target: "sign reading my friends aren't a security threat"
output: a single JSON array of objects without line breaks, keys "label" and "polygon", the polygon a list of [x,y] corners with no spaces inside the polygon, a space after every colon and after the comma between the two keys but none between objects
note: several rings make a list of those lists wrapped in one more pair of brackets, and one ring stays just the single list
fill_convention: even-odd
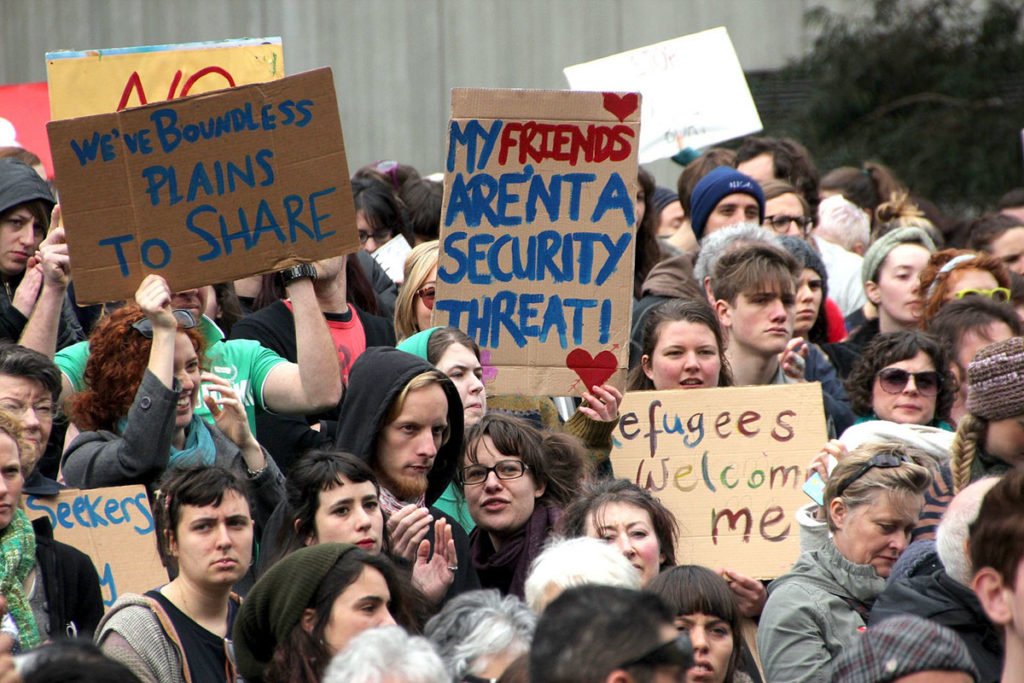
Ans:
[{"label": "sign reading my friends aren't a security threat", "polygon": [[267,83],[249,85],[108,114],[51,122],[48,127],[79,303],[91,303],[129,298],[147,273],[163,274],[175,291],[275,270],[294,264],[357,251],[359,245],[339,114],[331,70],[323,68]]},{"label": "sign reading my friends aren't a security threat", "polygon": [[534,395],[578,394],[606,381],[624,387],[633,285],[635,210],[640,97],[635,93],[457,89],[453,90],[434,323],[460,327],[482,347],[490,391]]}]

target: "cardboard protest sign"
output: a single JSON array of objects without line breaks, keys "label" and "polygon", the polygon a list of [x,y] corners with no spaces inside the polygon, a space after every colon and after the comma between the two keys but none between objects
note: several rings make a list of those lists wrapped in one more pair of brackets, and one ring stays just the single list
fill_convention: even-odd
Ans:
[{"label": "cardboard protest sign", "polygon": [[605,381],[624,386],[632,299],[637,172],[636,149],[641,99],[635,94],[550,91],[454,89],[452,97],[434,324],[458,327],[478,342],[484,353],[490,392],[554,395],[577,394]]},{"label": "cardboard protest sign", "polygon": [[264,84],[251,85],[103,115],[51,122],[48,126],[79,304],[129,298],[147,273],[163,274],[175,291],[281,269],[301,261],[313,261],[358,250],[359,245],[341,127],[331,69],[320,69]]},{"label": "cardboard protest sign", "polygon": [[52,119],[58,120],[119,111],[128,108],[227,88],[279,79],[284,76],[283,49],[280,37],[269,37],[180,44],[74,51],[47,52],[46,57]]},{"label": "cardboard protest sign", "polygon": [[680,561],[727,568],[755,578],[775,578],[788,570],[799,554],[799,529],[794,512],[810,501],[802,491],[807,464],[827,440],[820,385],[814,382],[788,385],[627,393],[620,409],[620,423],[613,433],[612,464],[616,477],[625,477],[652,492],[675,516],[681,528],[677,554]]},{"label": "cardboard protest sign", "polygon": [[169,577],[159,558],[154,521],[145,488],[140,485],[82,490],[68,489],[53,497],[25,496],[25,507],[30,520],[48,516],[56,540],[75,547],[90,557],[99,574],[104,603],[108,607],[121,595],[128,592],[141,593],[166,583]]},{"label": "cardboard protest sign", "polygon": [[0,85],[0,147],[22,147],[36,154],[42,162],[48,179],[53,177],[53,170],[46,133],[46,124],[49,120],[48,92],[47,83],[24,83],[20,84]]},{"label": "cardboard protest sign", "polygon": [[572,90],[628,90],[641,92],[643,99],[638,161],[645,163],[672,156],[686,147],[699,148],[759,131],[762,125],[740,64],[726,29],[720,27],[565,68],[564,73]]}]

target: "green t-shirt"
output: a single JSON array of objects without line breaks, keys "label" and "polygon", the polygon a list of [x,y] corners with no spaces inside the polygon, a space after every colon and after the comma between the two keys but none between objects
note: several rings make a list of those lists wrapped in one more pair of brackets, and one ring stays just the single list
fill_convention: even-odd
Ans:
[{"label": "green t-shirt", "polygon": [[[279,364],[287,361],[272,350],[264,347],[256,340],[225,340],[223,333],[212,320],[203,315],[198,328],[206,342],[205,361],[204,369],[230,381],[233,387],[242,399],[252,432],[256,435],[255,406],[267,410],[264,401],[264,384],[272,369]],[[88,341],[83,341],[72,345],[57,352],[55,362],[77,393],[85,389],[84,374],[89,355]],[[201,385],[201,399],[194,412],[212,424],[212,419],[203,399],[206,395],[206,385]]]}]

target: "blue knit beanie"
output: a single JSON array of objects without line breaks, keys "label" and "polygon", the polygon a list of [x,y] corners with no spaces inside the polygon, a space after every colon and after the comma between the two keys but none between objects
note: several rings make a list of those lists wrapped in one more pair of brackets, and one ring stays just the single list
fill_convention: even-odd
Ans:
[{"label": "blue knit beanie", "polygon": [[691,223],[694,234],[698,240],[702,238],[707,220],[718,203],[726,196],[737,193],[750,195],[757,200],[759,209],[759,223],[764,221],[765,201],[763,191],[759,184],[748,176],[730,167],[720,166],[707,173],[697,184],[691,196]]}]

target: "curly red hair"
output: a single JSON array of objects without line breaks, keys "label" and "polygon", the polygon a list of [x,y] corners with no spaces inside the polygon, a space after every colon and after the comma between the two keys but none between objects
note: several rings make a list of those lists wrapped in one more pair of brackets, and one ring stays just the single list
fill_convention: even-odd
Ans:
[{"label": "curly red hair", "polygon": [[[967,250],[946,249],[934,253],[925,267],[919,275],[921,295],[923,299],[923,309],[920,323],[924,329],[946,302],[946,297],[949,291],[949,281],[952,273],[973,269],[987,271],[991,273],[999,286],[1009,289],[1011,285],[1009,273],[1002,261],[998,258],[986,253]],[[973,256],[968,260],[957,264],[945,272],[941,272],[943,267],[950,261],[958,256]]]},{"label": "curly red hair", "polygon": [[[134,323],[145,317],[138,305],[130,304],[119,309],[99,322],[90,337],[90,353],[84,376],[87,389],[77,394],[72,401],[71,410],[73,421],[83,430],[105,429],[113,431],[118,420],[127,415],[147,368],[152,341],[131,327]],[[203,367],[205,342],[196,328],[178,329],[190,338]]]}]

